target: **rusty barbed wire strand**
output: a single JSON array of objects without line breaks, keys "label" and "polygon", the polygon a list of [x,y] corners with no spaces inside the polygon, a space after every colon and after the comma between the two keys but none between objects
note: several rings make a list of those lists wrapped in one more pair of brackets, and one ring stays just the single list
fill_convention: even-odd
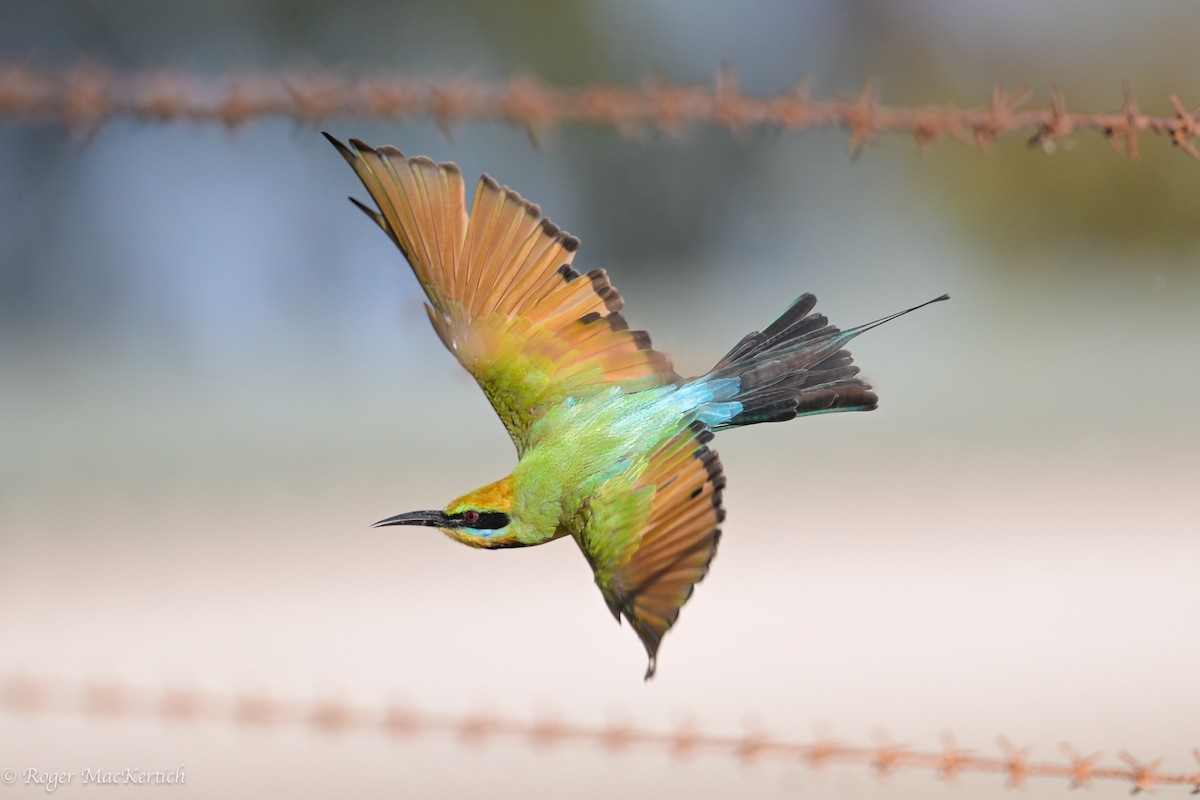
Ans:
[{"label": "rusty barbed wire strand", "polygon": [[[1168,786],[1190,787],[1193,794],[1200,794],[1200,773],[1163,772],[1161,758],[1146,762],[1123,751],[1117,755],[1123,765],[1099,763],[1100,753],[1085,756],[1068,744],[1061,744],[1061,761],[1033,760],[1030,747],[1017,747],[1002,737],[997,740],[998,755],[990,756],[959,748],[952,738],[944,735],[941,750],[918,750],[880,738],[874,746],[847,744],[823,734],[808,742],[783,741],[756,730],[740,736],[703,735],[688,718],[670,732],[654,731],[620,721],[601,726],[576,724],[552,715],[525,721],[485,713],[437,714],[399,703],[372,708],[327,697],[307,701],[282,699],[260,692],[223,695],[178,687],[154,689],[106,681],[76,682],[21,675],[0,676],[0,713],[16,716],[59,714],[105,719],[157,719],[168,725],[212,723],[263,730],[275,728],[306,729],[325,735],[358,733],[399,739],[441,734],[469,744],[483,745],[493,739],[526,744],[535,749],[570,744],[616,753],[649,750],[682,760],[702,756],[729,758],[749,767],[767,761],[800,765],[816,771],[832,766],[865,767],[881,778],[901,772],[924,772],[949,783],[968,773],[1002,776],[1009,788],[1020,788],[1035,779],[1063,779],[1069,788],[1089,788],[1101,781],[1127,783],[1134,794]],[[1199,747],[1191,752],[1200,765]]]},{"label": "rusty barbed wire strand", "polygon": [[1130,85],[1123,85],[1123,103],[1117,111],[1097,113],[1069,110],[1063,91],[1052,87],[1049,107],[1027,108],[1031,91],[996,86],[986,106],[974,108],[934,107],[904,108],[883,104],[872,81],[855,97],[814,98],[807,82],[786,93],[764,96],[743,92],[732,69],[722,69],[711,85],[681,86],[657,77],[637,87],[594,84],[570,88],[551,86],[534,76],[519,76],[497,84],[464,77],[433,79],[387,75],[347,78],[331,72],[247,72],[209,77],[168,69],[121,73],[88,62],[57,71],[18,63],[0,63],[0,120],[62,123],[88,137],[114,119],[130,118],[147,122],[215,122],[231,129],[253,120],[276,117],[312,125],[335,118],[431,119],[446,131],[465,121],[499,121],[523,127],[535,141],[565,124],[608,126],[631,138],[652,129],[677,136],[696,123],[718,126],[737,132],[758,127],[799,133],[810,129],[839,127],[846,131],[853,156],[883,135],[908,136],[920,151],[946,137],[988,152],[1000,136],[1026,135],[1030,146],[1051,152],[1057,141],[1084,130],[1097,133],[1130,158],[1139,158],[1141,133],[1164,137],[1192,158],[1200,158],[1194,139],[1200,134],[1200,107],[1190,109],[1174,94],[1168,98],[1174,114],[1144,115]]}]

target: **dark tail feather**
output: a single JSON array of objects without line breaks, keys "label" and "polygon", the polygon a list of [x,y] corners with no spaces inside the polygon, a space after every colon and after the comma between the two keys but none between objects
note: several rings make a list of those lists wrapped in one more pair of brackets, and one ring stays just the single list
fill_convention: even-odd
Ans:
[{"label": "dark tail feather", "polygon": [[859,370],[843,346],[860,334],[928,304],[948,299],[948,294],[867,324],[843,331],[829,324],[825,316],[811,313],[817,302],[812,294],[803,294],[780,317],[763,331],[749,333],[712,369],[708,378],[739,378],[739,391],[732,399],[742,404],[742,411],[724,423],[714,426],[718,429],[793,419],[798,416],[841,411],[865,411],[877,408],[878,398],[869,385],[857,377]]}]

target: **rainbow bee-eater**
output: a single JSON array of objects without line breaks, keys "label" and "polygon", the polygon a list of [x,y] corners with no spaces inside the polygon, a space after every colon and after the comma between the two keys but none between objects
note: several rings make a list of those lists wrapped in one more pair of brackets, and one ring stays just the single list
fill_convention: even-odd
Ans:
[{"label": "rainbow bee-eater", "polygon": [[456,164],[406,157],[393,147],[374,148],[352,138],[348,147],[326,134],[366,187],[379,211],[353,200],[399,247],[429,299],[425,309],[439,338],[480,385],[515,443],[519,460],[509,475],[450,502],[444,509],[408,512],[379,521],[376,526],[414,525],[435,527],[459,542],[478,548],[524,547],[570,536],[583,551],[610,611],[619,623],[624,615],[649,654],[647,679],[654,675],[659,645],[714,557],[723,520],[722,493],[726,483],[718,456],[709,446],[715,431],[824,413],[874,410],[878,400],[843,346],[860,334],[919,306],[843,332],[813,312],[815,297],[804,293],[766,330],[749,333],[704,376],[682,378],[644,332],[631,330],[620,313],[623,302],[602,268],[581,275],[571,265],[580,241],[541,216],[540,208],[485,175],[478,181],[469,215],[462,176]]}]

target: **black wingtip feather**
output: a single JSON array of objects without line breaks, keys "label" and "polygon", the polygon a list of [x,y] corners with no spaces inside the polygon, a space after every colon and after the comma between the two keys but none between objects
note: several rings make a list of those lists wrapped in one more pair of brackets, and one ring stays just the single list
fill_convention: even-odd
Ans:
[{"label": "black wingtip feather", "polygon": [[354,197],[348,197],[349,201],[374,221],[379,222],[382,218],[377,212]]},{"label": "black wingtip feather", "polygon": [[337,151],[350,166],[354,167],[359,156],[341,141],[326,132],[322,132],[326,139],[334,146]]},{"label": "black wingtip feather", "polygon": [[650,653],[647,670],[644,676],[644,681],[648,681],[655,675],[656,669],[656,655]]},{"label": "black wingtip feather", "polygon": [[621,315],[616,311],[605,316],[605,318],[612,329],[616,331],[624,331],[629,330],[629,325]]}]

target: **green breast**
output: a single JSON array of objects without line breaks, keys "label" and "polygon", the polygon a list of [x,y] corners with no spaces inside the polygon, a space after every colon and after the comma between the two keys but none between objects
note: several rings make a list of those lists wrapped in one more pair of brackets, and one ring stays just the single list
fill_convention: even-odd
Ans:
[{"label": "green breast", "polygon": [[668,402],[673,386],[629,394],[612,387],[587,398],[571,398],[546,414],[529,430],[529,446],[514,471],[514,518],[520,522],[518,538],[532,545],[563,535],[563,528],[575,534],[587,523],[583,515],[587,499],[609,482],[620,481],[632,486],[654,450],[688,423],[679,408]]}]

